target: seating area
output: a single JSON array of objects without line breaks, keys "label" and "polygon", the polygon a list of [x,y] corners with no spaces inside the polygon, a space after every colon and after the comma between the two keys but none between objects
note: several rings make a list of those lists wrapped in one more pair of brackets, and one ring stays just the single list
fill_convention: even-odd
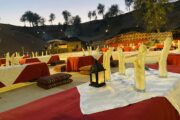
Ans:
[{"label": "seating area", "polygon": [[[151,64],[146,60],[146,65],[150,70],[146,70],[146,83],[147,85],[146,92],[142,93],[134,90],[134,75],[132,65],[138,53],[136,52],[124,52],[126,61],[126,74],[124,77],[118,73],[119,61],[118,50],[112,50],[112,48],[108,48],[106,52],[102,51],[98,52],[93,50],[91,56],[87,50],[84,57],[83,52],[74,53],[70,55],[66,54],[52,55],[50,56],[58,56],[59,59],[53,58],[55,59],[50,58],[52,64],[47,64],[50,62],[41,62],[40,58],[21,58],[19,62],[21,65],[4,66],[0,67],[0,74],[4,76],[1,80],[1,89],[16,84],[26,82],[36,82],[32,85],[36,90],[39,86],[43,90],[52,90],[61,89],[66,86],[71,86],[70,89],[39,99],[19,107],[12,109],[8,109],[0,114],[2,119],[10,119],[14,120],[21,119],[25,116],[29,119],[41,119],[48,120],[53,119],[58,114],[58,119],[73,120],[87,119],[88,120],[94,119],[101,120],[111,119],[115,114],[118,119],[129,119],[138,118],[138,120],[143,120],[148,116],[149,119],[159,120],[170,117],[171,120],[176,120],[179,116],[179,109],[173,106],[178,103],[178,98],[174,97],[172,100],[171,97],[178,94],[178,90],[173,87],[176,83],[179,87],[178,77],[180,73],[179,60],[180,54],[171,50],[167,58],[167,64],[168,78],[166,79],[158,77],[158,61],[153,59],[158,57],[160,53],[156,53],[149,51],[146,56],[151,58]],[[95,61],[104,64],[104,60],[110,59],[110,66],[113,71],[111,75],[111,82],[107,82],[105,87],[98,88],[100,89],[89,86],[89,77],[91,74],[92,67],[95,65]],[[110,58],[105,58],[107,54],[111,49],[112,51]],[[77,79],[80,79],[84,80],[83,84],[81,83],[77,83]],[[100,107],[98,106],[102,103],[107,104]],[[16,116],[14,119],[9,114]],[[19,89],[26,89],[26,87],[18,88]],[[74,78],[75,73],[78,77]],[[159,86],[159,89],[153,88]],[[165,94],[171,91],[169,95]],[[158,105],[161,108],[156,109]],[[10,71],[13,73],[9,76]],[[163,110],[162,111],[162,107],[167,109]],[[3,75],[7,71],[7,75]],[[161,84],[164,80],[165,84]],[[41,112],[43,108],[45,112]],[[167,87],[166,90],[162,88]],[[133,113],[126,111],[133,111]],[[94,100],[95,97],[98,101]],[[82,79],[82,76],[86,77]],[[92,105],[96,105],[93,108]],[[48,113],[49,109],[51,113]],[[66,111],[72,111],[67,113]],[[158,114],[155,116],[151,115]],[[147,115],[144,111],[148,113]]]},{"label": "seating area", "polygon": [[180,0],[90,0],[33,0],[0,0],[0,120],[180,120],[180,21]]}]

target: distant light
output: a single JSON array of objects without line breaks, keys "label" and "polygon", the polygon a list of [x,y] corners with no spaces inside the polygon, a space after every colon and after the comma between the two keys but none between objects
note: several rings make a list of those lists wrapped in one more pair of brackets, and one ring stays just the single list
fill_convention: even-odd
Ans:
[{"label": "distant light", "polygon": [[106,33],[110,31],[108,30],[107,28],[105,31]]}]

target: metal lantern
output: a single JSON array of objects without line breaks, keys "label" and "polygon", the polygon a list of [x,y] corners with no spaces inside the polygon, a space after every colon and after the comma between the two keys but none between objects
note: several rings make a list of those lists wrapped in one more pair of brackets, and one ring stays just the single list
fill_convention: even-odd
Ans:
[{"label": "metal lantern", "polygon": [[101,87],[105,85],[106,85],[105,80],[105,70],[103,66],[102,67],[102,63],[101,65],[97,60],[95,60],[95,64],[91,67],[90,76],[90,86],[97,87]]}]

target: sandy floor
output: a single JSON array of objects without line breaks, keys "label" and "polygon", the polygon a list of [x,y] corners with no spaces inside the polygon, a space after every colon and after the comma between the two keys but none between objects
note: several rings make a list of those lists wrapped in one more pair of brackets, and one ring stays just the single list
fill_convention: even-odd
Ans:
[{"label": "sandy floor", "polygon": [[[72,88],[76,86],[84,83],[89,82],[89,76],[87,75],[82,75],[78,73],[69,73],[73,75],[72,76],[73,82],[69,84],[60,86],[47,90],[43,89],[39,87],[35,84],[27,86],[13,90],[3,93],[0,94],[0,112],[6,111],[13,108],[17,107],[30,102],[46,96],[59,92]],[[112,73],[117,71],[119,69],[117,68],[112,68]],[[52,68],[50,66],[50,72],[53,74]]]}]

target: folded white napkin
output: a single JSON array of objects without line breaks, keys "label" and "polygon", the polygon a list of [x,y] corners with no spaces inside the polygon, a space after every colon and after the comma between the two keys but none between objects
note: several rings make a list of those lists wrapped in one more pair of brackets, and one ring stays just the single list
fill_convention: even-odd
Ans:
[{"label": "folded white napkin", "polygon": [[111,80],[111,73],[110,64],[110,60],[112,53],[111,49],[110,51],[109,49],[108,51],[104,53],[103,58],[103,65],[105,69],[105,79],[107,80]]},{"label": "folded white napkin", "polygon": [[167,59],[170,49],[172,41],[172,37],[167,37],[165,41],[164,42],[164,46],[162,51],[160,55],[159,64],[159,76],[162,77],[167,77],[167,73],[168,75],[167,71],[167,67],[166,69],[167,65]]},{"label": "folded white napkin", "polygon": [[180,40],[178,40],[178,46],[177,51],[180,52]]},{"label": "folded white napkin", "polygon": [[44,53],[43,50],[41,55],[44,56]]},{"label": "folded white napkin", "polygon": [[147,49],[145,45],[141,44],[140,48],[139,49],[137,58],[134,62],[134,73],[135,77],[134,75],[135,81],[135,87],[136,89],[141,91],[145,90],[145,59],[147,51]]},{"label": "folded white napkin", "polygon": [[82,48],[83,56],[85,56],[85,52],[84,48]]},{"label": "folded white napkin", "polygon": [[34,59],[35,55],[34,52],[32,52],[32,56]]},{"label": "folded white napkin", "polygon": [[6,53],[6,66],[7,66],[11,65],[9,64],[10,60],[10,53],[8,53],[10,52]]},{"label": "folded white napkin", "polygon": [[35,55],[35,57],[38,57],[38,52],[36,52]]},{"label": "folded white napkin", "polygon": [[48,51],[46,49],[46,57],[48,55]]},{"label": "folded white napkin", "polygon": [[88,53],[90,56],[90,48],[91,47],[87,46]]},{"label": "folded white napkin", "polygon": [[119,73],[123,75],[125,74],[125,57],[123,52],[121,48],[119,48],[117,52],[118,54],[119,68]]},{"label": "folded white napkin", "polygon": [[12,66],[15,65],[15,56],[14,52],[11,56],[10,61]]},{"label": "folded white napkin", "polygon": [[90,55],[92,55],[92,47],[91,45],[89,49],[90,51]]}]

